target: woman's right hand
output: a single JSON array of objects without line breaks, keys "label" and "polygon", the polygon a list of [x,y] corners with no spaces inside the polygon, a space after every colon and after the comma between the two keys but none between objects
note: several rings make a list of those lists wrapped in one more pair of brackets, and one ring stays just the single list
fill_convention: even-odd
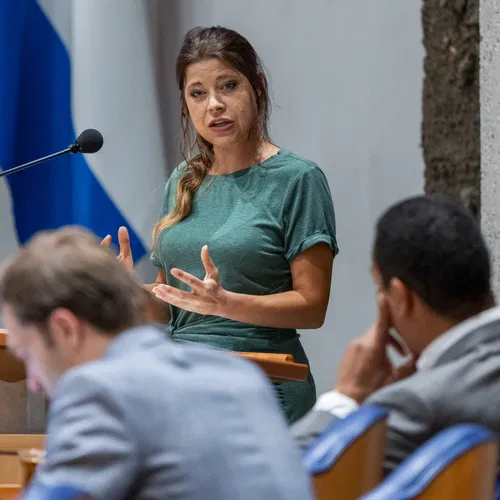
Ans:
[{"label": "woman's right hand", "polygon": [[[131,249],[130,244],[130,239],[129,234],[127,228],[122,226],[118,231],[119,254],[117,257],[121,263],[131,276],[134,276],[134,263]],[[112,241],[111,235],[107,235],[101,242],[101,245],[109,247]]]}]

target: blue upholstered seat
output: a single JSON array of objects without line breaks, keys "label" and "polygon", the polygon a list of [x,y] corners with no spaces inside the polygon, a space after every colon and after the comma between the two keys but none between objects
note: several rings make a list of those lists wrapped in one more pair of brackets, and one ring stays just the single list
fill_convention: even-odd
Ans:
[{"label": "blue upholstered seat", "polygon": [[461,424],[447,429],[432,438],[418,449],[393,472],[378,486],[370,492],[362,497],[362,500],[387,500],[392,499],[404,500],[411,499],[422,493],[439,474],[465,453],[483,444],[496,441],[495,435],[482,426],[469,424]]},{"label": "blue upholstered seat", "polygon": [[331,467],[351,444],[381,420],[387,418],[388,412],[378,407],[365,405],[361,407],[344,418],[332,421],[325,431],[315,440],[304,453],[303,458],[303,463],[311,475],[317,474],[323,472]]}]

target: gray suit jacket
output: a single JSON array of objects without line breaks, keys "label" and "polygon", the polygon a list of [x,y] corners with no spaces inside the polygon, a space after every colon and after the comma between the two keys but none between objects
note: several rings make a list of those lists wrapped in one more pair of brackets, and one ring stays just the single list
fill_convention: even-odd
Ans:
[{"label": "gray suit jacket", "polygon": [[38,468],[32,488],[41,491],[53,486],[68,485],[87,492],[95,499],[253,500],[258,499],[289,500],[308,500],[313,498],[309,479],[301,464],[299,452],[292,438],[268,380],[253,364],[230,354],[191,345],[173,343],[152,326],[130,330],[118,336],[102,359],[75,368],[66,373],[59,382],[50,409],[45,463]]},{"label": "gray suit jacket", "polygon": [[[446,427],[460,423],[474,423],[483,425],[494,431],[500,438],[500,320],[497,319],[472,331],[458,341],[442,354],[432,366],[404,380],[386,387],[376,392],[365,403],[378,405],[390,410],[387,448],[384,466],[385,472],[389,472],[432,436]],[[322,432],[332,420],[337,419],[331,413],[322,411],[312,411],[293,425],[292,432],[303,449]]]}]

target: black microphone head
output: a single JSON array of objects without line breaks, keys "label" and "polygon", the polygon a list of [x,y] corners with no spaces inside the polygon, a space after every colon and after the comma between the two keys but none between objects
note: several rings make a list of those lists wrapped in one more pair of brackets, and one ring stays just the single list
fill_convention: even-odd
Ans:
[{"label": "black microphone head", "polygon": [[99,151],[102,147],[103,143],[103,138],[102,134],[98,131],[94,129],[85,129],[77,138],[75,144],[78,148],[78,151],[84,153],[95,153]]}]

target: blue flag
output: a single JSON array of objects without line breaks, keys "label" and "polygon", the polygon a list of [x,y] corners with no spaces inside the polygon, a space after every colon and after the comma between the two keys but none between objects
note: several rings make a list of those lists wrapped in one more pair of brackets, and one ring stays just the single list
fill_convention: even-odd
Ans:
[{"label": "blue flag", "polygon": [[[84,128],[96,128],[104,135],[104,147],[94,155],[67,155],[7,177],[7,189],[0,190],[0,228],[4,239],[10,225],[18,243],[24,243],[39,230],[56,228],[70,224],[85,226],[101,237],[111,233],[115,240],[118,227],[124,225],[129,229],[134,257],[137,261],[147,254],[151,245],[151,231],[158,215],[166,175],[157,107],[153,67],[143,2],[86,2],[30,0],[0,0],[0,169],[6,169],[67,148]],[[0,242],[0,258],[10,245]]]}]

